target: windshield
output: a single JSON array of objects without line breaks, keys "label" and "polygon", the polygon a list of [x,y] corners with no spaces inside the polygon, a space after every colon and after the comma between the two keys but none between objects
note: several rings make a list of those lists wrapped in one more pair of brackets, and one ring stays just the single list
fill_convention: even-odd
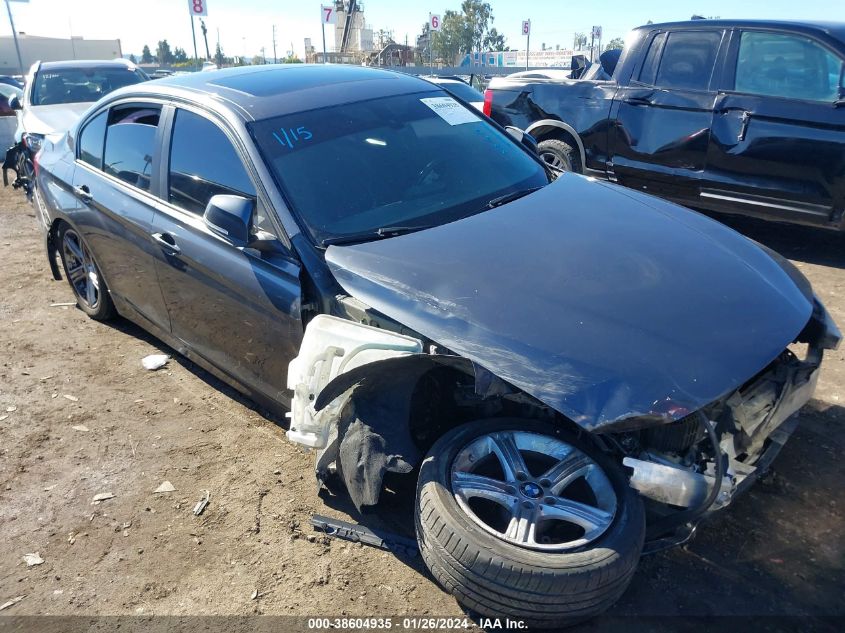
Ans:
[{"label": "windshield", "polygon": [[32,106],[70,103],[94,102],[115,89],[143,81],[145,77],[140,71],[114,67],[92,67],[88,68],[72,68],[43,70],[37,73],[31,97]]},{"label": "windshield", "polygon": [[318,243],[348,236],[374,234],[387,227],[413,228],[441,224],[486,210],[499,197],[549,184],[544,168],[502,132],[440,90],[382,98],[299,113],[251,123],[254,138],[289,202]]}]

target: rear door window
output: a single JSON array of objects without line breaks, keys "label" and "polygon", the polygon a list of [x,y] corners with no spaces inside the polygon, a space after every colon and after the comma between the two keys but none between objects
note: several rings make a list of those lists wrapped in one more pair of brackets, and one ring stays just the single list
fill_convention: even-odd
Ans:
[{"label": "rear door window", "polygon": [[202,215],[211,196],[222,194],[237,195],[256,200],[256,190],[237,151],[223,130],[210,120],[186,110],[179,109],[176,113],[170,151],[168,202],[189,212]]},{"label": "rear door window", "polygon": [[744,93],[792,99],[833,102],[839,97],[839,91],[842,81],[843,60],[820,44],[806,37],[788,34],[750,31],[743,31],[741,36],[736,69],[735,90]]},{"label": "rear door window", "polygon": [[160,107],[152,105],[115,107],[110,111],[106,133],[104,160],[104,168],[105,172],[141,190],[149,191],[153,173],[153,157],[155,150],[155,138],[160,115]]},{"label": "rear door window", "polygon": [[79,159],[97,169],[102,169],[103,161],[103,152],[108,111],[104,111],[89,121],[82,130],[79,139]]},{"label": "rear door window", "polygon": [[722,36],[722,31],[677,31],[669,33],[654,83],[657,87],[676,89],[708,90]]}]

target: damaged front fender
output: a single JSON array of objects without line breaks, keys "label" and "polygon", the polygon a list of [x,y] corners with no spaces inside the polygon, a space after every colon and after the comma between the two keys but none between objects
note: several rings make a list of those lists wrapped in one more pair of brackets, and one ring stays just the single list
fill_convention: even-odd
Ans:
[{"label": "damaged front fender", "polygon": [[[353,503],[359,508],[377,503],[384,475],[388,471],[404,473],[410,471],[422,456],[411,435],[410,423],[414,390],[422,377],[432,370],[449,366],[471,377],[476,374],[471,361],[457,356],[423,354],[421,340],[327,315],[319,315],[308,324],[299,356],[290,364],[288,386],[293,392],[288,437],[291,441],[321,450],[317,469],[320,480],[326,478],[329,464],[337,463]],[[475,381],[489,392],[491,385],[502,387],[481,369],[481,381]]]}]

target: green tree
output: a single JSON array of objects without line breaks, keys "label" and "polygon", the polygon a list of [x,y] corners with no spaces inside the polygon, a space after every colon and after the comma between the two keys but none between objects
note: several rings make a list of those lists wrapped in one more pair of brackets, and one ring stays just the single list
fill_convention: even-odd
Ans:
[{"label": "green tree", "polygon": [[222,68],[225,62],[225,57],[219,42],[218,42],[215,49],[214,60],[218,68]]},{"label": "green tree", "polygon": [[293,53],[281,59],[281,63],[290,64],[292,63],[295,64],[303,63],[301,59],[294,53]]},{"label": "green tree", "polygon": [[148,64],[153,62],[153,57],[151,53],[150,49],[148,45],[144,45],[142,52],[141,63]]},{"label": "green tree", "polygon": [[156,55],[157,59],[160,64],[171,64],[174,60],[173,55],[169,44],[166,39],[158,42],[156,51]]},{"label": "green tree", "polygon": [[188,61],[188,56],[185,50],[179,47],[175,47],[173,54],[173,61],[176,63],[180,63]]},{"label": "green tree", "polygon": [[461,14],[464,24],[464,35],[463,48],[462,52],[480,51],[488,33],[490,25],[493,21],[492,8],[489,3],[478,0],[463,0],[461,7]]},{"label": "green tree", "polygon": [[[447,64],[455,63],[461,54],[485,50],[508,50],[505,44],[505,37],[491,26],[494,20],[491,4],[479,0],[463,0],[460,11],[448,10],[442,16],[441,31],[433,33],[433,45],[434,56]],[[418,45],[424,62],[428,62],[428,46],[429,26],[426,22],[418,39]]]},{"label": "green tree", "polygon": [[137,63],[137,59],[135,55],[134,54],[130,54],[129,56],[129,60],[131,63],[135,64]]},{"label": "green tree", "polygon": [[459,54],[471,51],[471,43],[465,20],[463,15],[453,10],[447,10],[443,16],[441,26],[441,31],[432,33],[432,44],[434,56],[448,65],[455,63]]},{"label": "green tree", "polygon": [[486,51],[504,51],[509,49],[505,44],[505,39],[504,35],[497,32],[497,29],[491,28],[489,32],[485,36],[482,48]]},{"label": "green tree", "polygon": [[618,37],[610,40],[605,48],[606,51],[617,49],[624,49],[624,40]]}]

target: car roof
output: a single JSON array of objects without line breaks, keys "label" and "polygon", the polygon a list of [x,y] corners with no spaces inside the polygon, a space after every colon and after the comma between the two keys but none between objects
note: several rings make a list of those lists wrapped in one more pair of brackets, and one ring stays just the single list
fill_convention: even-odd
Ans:
[{"label": "car roof", "polygon": [[432,84],[408,74],[364,67],[324,64],[279,64],[247,67],[242,67],[172,76],[126,87],[111,93],[114,97],[143,96],[153,97],[158,96],[181,97],[191,101],[203,101],[208,105],[225,103],[249,119],[258,120],[298,112],[369,99],[437,90]]},{"label": "car roof", "polygon": [[80,68],[105,67],[109,67],[127,69],[134,69],[135,65],[126,60],[65,60],[63,61],[57,61],[43,62],[39,65],[41,70],[72,69]]},{"label": "car roof", "polygon": [[733,28],[768,28],[805,31],[823,32],[845,42],[845,22],[823,21],[762,20],[701,19],[697,20],[670,22],[640,26],[637,30],[649,30],[657,28],[698,27]]}]

